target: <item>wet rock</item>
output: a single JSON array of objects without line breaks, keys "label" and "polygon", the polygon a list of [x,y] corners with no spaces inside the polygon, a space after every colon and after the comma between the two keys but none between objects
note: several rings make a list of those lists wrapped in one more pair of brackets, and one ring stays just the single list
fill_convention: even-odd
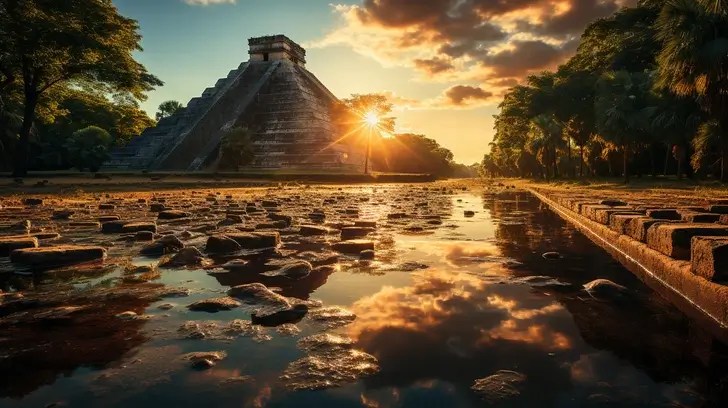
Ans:
[{"label": "wet rock", "polygon": [[354,222],[354,226],[357,227],[370,228],[375,229],[377,226],[377,222],[375,221],[358,220]]},{"label": "wet rock", "polygon": [[101,232],[105,234],[110,234],[121,233],[126,223],[122,221],[118,220],[110,221],[101,223]]},{"label": "wet rock", "polygon": [[252,232],[248,233],[235,233],[227,234],[227,237],[237,242],[242,248],[248,250],[261,249],[274,248],[281,244],[280,235],[278,232]]},{"label": "wet rock", "polygon": [[225,311],[240,307],[241,303],[234,299],[230,297],[219,297],[217,298],[207,299],[192,303],[188,307],[189,310],[196,311],[202,311],[206,312],[213,313],[221,311]]},{"label": "wet rock", "polygon": [[260,316],[256,313],[251,314],[251,320],[254,325],[258,325],[266,327],[277,327],[282,325],[299,323],[303,319],[308,312],[309,309],[307,305],[300,304],[296,305],[289,309],[280,311],[267,315]]},{"label": "wet rock", "polygon": [[351,240],[347,241],[344,241],[333,244],[332,248],[337,251],[346,254],[353,254],[358,255],[363,251],[370,250],[374,250],[374,245],[373,241],[365,240]]},{"label": "wet rock", "polygon": [[296,262],[289,263],[282,266],[276,270],[264,273],[263,276],[276,277],[284,277],[293,280],[299,280],[309,276],[313,268],[310,262],[304,261],[294,261]]},{"label": "wet rock", "polygon": [[299,340],[299,346],[307,352],[307,356],[291,363],[280,378],[290,390],[314,390],[338,387],[357,381],[362,378],[376,374],[379,370],[379,365],[376,358],[362,351],[353,349],[351,339],[344,338],[330,334],[319,334]]},{"label": "wet rock", "polygon": [[165,262],[162,266],[167,268],[172,267],[194,266],[198,266],[203,264],[204,260],[204,256],[197,248],[193,247],[186,247],[179,250],[169,261]]},{"label": "wet rock", "polygon": [[281,227],[279,228],[285,228],[290,227],[293,221],[292,217],[287,215],[280,214],[274,213],[269,213],[268,218],[276,223],[276,225],[280,225]]},{"label": "wet rock", "polygon": [[134,240],[138,242],[146,242],[153,241],[154,239],[154,233],[149,231],[138,231],[134,236]]},{"label": "wet rock", "polygon": [[288,299],[272,291],[262,284],[258,283],[253,283],[233,287],[228,290],[227,294],[239,300],[248,305],[259,306],[265,307],[267,313],[273,313],[277,311],[286,310],[290,309],[291,305]]},{"label": "wet rock", "polygon": [[306,225],[302,225],[300,228],[300,234],[304,236],[324,236],[329,234],[330,230],[325,227]]},{"label": "wet rock", "polygon": [[157,233],[157,227],[156,223],[144,222],[137,222],[133,223],[128,223],[123,225],[121,229],[121,233],[135,233],[145,231],[153,233]]},{"label": "wet rock", "polygon": [[132,311],[124,311],[126,312],[119,313],[115,315],[115,317],[124,320],[134,320],[138,318],[139,318],[139,316],[136,312]]},{"label": "wet rock", "polygon": [[75,213],[75,211],[66,209],[61,209],[63,210],[54,210],[53,214],[52,215],[52,219],[59,220],[67,220],[71,218]]},{"label": "wet rock", "polygon": [[158,212],[158,213],[166,210],[166,208],[164,204],[162,203],[152,203],[151,205],[150,203],[149,210],[152,212]]},{"label": "wet rock", "polygon": [[364,237],[376,231],[372,228],[366,227],[345,227],[341,229],[341,240],[348,240],[350,239]]},{"label": "wet rock", "polygon": [[212,236],[208,238],[205,249],[209,253],[231,253],[239,251],[242,249],[241,245],[236,241],[226,236],[219,235],[217,236]]},{"label": "wet rock", "polygon": [[371,260],[375,259],[375,251],[373,250],[364,250],[366,251],[362,251],[359,255],[360,259],[365,260]]},{"label": "wet rock", "polygon": [[182,358],[190,363],[191,368],[201,370],[208,369],[214,366],[219,362],[223,360],[227,356],[226,352],[222,351],[215,351],[211,352],[196,352],[185,354]]},{"label": "wet rock", "polygon": [[327,251],[322,252],[306,251],[307,252],[302,252],[297,255],[298,258],[305,260],[316,266],[328,265],[332,265],[338,263],[339,259],[339,255],[335,252]]},{"label": "wet rock", "polygon": [[309,312],[309,318],[318,323],[323,325],[327,328],[331,329],[348,325],[356,319],[356,315],[352,312],[341,307],[335,306],[330,306],[316,309]]},{"label": "wet rock", "polygon": [[163,210],[165,211],[161,211],[158,215],[158,219],[165,220],[175,220],[189,217],[190,213],[179,210]]},{"label": "wet rock", "polygon": [[9,256],[11,252],[17,249],[32,248],[38,247],[38,239],[35,237],[22,236],[14,237],[0,237],[0,257],[4,257]]},{"label": "wet rock", "polygon": [[588,293],[593,297],[598,298],[608,298],[623,295],[627,289],[623,286],[606,279],[596,279],[584,285],[584,290]]},{"label": "wet rock", "polygon": [[557,260],[562,259],[562,255],[560,253],[556,252],[547,252],[542,254],[542,257],[547,260]]},{"label": "wet rock", "polygon": [[485,400],[492,404],[500,402],[504,400],[519,396],[521,392],[521,385],[525,382],[527,378],[524,374],[513,371],[505,370],[501,370],[490,376],[481,379],[477,379],[471,387],[472,390]]},{"label": "wet rock", "polygon": [[290,323],[286,323],[276,327],[276,331],[279,335],[284,336],[289,336],[287,337],[295,336],[301,333],[301,329],[300,329],[294,324]]},{"label": "wet rock", "polygon": [[176,252],[185,247],[184,245],[175,235],[167,235],[147,245],[141,249],[140,254],[148,256],[160,256]]},{"label": "wet rock", "polygon": [[67,245],[47,247],[19,249],[12,252],[10,256],[11,262],[37,268],[50,268],[104,260],[106,257],[106,249],[99,247]]}]

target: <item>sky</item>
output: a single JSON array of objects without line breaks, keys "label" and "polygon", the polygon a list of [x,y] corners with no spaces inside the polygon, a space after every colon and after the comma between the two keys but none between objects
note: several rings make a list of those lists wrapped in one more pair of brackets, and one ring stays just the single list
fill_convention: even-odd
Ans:
[{"label": "sky", "polygon": [[582,31],[594,19],[610,15],[633,0],[112,0],[122,14],[139,21],[144,51],[137,54],[137,59],[166,84],[151,93],[142,106],[152,116],[161,102],[171,99],[186,103],[248,58],[247,38],[283,33],[307,49],[307,67],[340,99],[356,94],[377,93],[387,95],[394,104],[398,131],[422,134],[432,138],[453,152],[456,161],[467,164],[480,162],[493,138],[493,116],[504,91],[523,80],[527,75],[557,66],[574,54]]}]

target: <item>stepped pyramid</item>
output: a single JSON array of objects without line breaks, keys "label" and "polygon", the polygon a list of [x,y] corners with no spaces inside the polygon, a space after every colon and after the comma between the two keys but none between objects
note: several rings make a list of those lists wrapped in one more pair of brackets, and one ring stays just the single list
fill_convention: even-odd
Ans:
[{"label": "stepped pyramid", "polygon": [[181,171],[214,170],[219,156],[220,141],[226,130],[241,125],[251,130],[255,158],[250,167],[261,169],[329,169],[361,171],[363,155],[347,145],[336,143],[337,135],[331,121],[331,107],[338,100],[318,79],[305,68],[307,51],[284,35],[250,38],[250,59],[221,79],[213,87],[205,89],[201,96],[190,100],[185,109],[158,122],[157,126],[146,130],[126,146],[113,152],[111,158],[103,167],[108,171],[146,170]]}]

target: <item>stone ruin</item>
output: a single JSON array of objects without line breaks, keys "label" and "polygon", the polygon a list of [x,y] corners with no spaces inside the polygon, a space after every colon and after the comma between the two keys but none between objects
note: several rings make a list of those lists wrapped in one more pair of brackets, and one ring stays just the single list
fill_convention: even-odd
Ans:
[{"label": "stone ruin", "polygon": [[246,127],[252,131],[254,161],[248,166],[252,169],[291,169],[353,171],[361,171],[364,156],[350,146],[337,141],[338,137],[331,120],[331,108],[338,100],[306,67],[306,51],[283,34],[249,39],[249,61],[243,63],[224,78],[219,79],[213,87],[205,89],[200,97],[193,98],[182,111],[160,120],[156,126],[146,130],[126,146],[115,150],[103,169],[107,171],[186,171],[215,170],[219,159],[221,139],[227,130],[239,126]]}]

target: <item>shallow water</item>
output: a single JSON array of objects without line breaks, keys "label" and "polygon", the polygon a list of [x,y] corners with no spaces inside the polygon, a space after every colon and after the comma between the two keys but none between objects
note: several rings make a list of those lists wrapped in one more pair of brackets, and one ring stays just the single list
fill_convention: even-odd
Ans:
[{"label": "shallow water", "polygon": [[[385,224],[388,211],[382,200],[361,203],[362,218],[379,219],[376,259],[371,263],[342,258],[332,273],[282,286],[282,295],[321,302],[328,319],[316,319],[315,309],[294,326],[249,329],[243,336],[225,329],[235,319],[250,320],[250,307],[210,314],[188,311],[185,305],[203,299],[222,296],[230,286],[262,280],[258,273],[210,273],[202,269],[165,269],[158,283],[192,290],[189,296],[151,302],[133,298],[98,304],[100,312],[88,317],[5,329],[0,353],[0,407],[95,406],[448,407],[494,406],[583,406],[685,407],[720,406],[728,401],[727,347],[643,284],[628,271],[527,193],[434,193],[432,203],[445,213],[442,225],[424,230],[408,228],[408,222]],[[113,287],[119,268],[98,270],[92,277],[70,273],[37,278],[3,275],[3,289],[44,290],[55,285]],[[333,369],[340,379],[331,381],[331,388],[293,391],[292,381],[281,378],[291,363],[312,356],[324,374]],[[595,279],[608,279],[627,288],[627,294],[599,300],[583,290],[583,285]],[[212,368],[195,371],[180,356],[192,352],[224,351],[227,355]],[[321,250],[322,244],[284,239],[283,251]],[[502,372],[520,380],[499,389],[487,389],[493,381],[478,381]],[[208,333],[207,339],[185,339],[184,322],[197,322]],[[303,337],[328,333],[323,353],[311,352],[310,339],[297,344]],[[123,320],[113,316],[128,309],[147,316],[145,319]],[[554,250],[563,257],[557,260],[545,260],[542,254]],[[356,353],[374,356],[377,370]],[[396,188],[371,195],[388,197]],[[464,217],[464,210],[475,210],[475,217]],[[135,265],[154,261],[135,257]],[[368,194],[368,189],[352,188],[357,194]],[[354,343],[337,350],[348,338]]]}]

